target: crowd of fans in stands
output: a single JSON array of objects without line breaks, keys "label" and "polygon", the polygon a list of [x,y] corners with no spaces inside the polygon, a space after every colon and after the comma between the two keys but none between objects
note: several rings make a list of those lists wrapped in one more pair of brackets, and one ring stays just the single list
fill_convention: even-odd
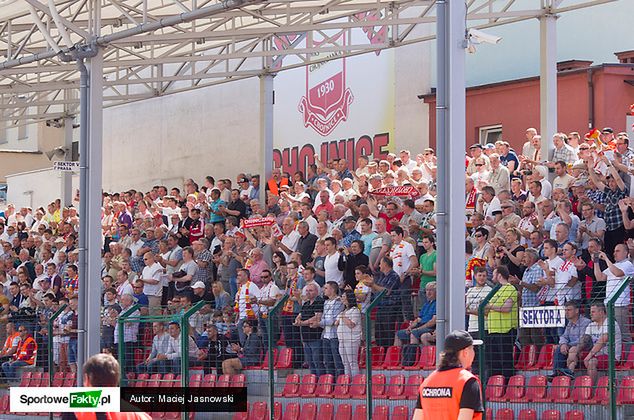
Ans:
[{"label": "crowd of fans in stands", "polygon": [[[293,349],[293,368],[309,368],[313,374],[357,374],[359,347],[368,338],[383,347],[395,345],[408,349],[435,343],[436,309],[436,158],[431,148],[413,158],[406,149],[381,161],[360,157],[354,168],[346,159],[316,160],[305,173],[274,170],[272,178],[261,184],[259,177],[240,173],[235,181],[207,176],[201,186],[189,178],[182,189],[156,186],[147,192],[133,190],[103,195],[102,349],[116,354],[119,347],[118,316],[137,303],[141,307],[135,315],[179,315],[202,300],[204,306],[189,319],[189,359],[205,367],[231,374],[261,363],[267,335]],[[513,375],[515,346],[557,344],[554,374],[574,375],[575,370],[586,369],[592,377],[607,366],[607,329],[605,301],[623,278],[634,274],[631,252],[634,248],[634,200],[630,197],[634,160],[627,135],[605,128],[602,132],[555,134],[550,156],[541,156],[541,138],[534,129],[526,129],[526,141],[521,151],[514,151],[507,142],[471,145],[466,161],[466,325],[471,335],[486,338],[489,374]],[[18,367],[35,364],[46,368],[48,351],[53,351],[56,370],[76,370],[77,330],[78,252],[76,238],[79,221],[75,207],[65,208],[57,201],[38,209],[6,207],[0,226],[0,320],[3,329],[1,356],[5,378],[13,378]],[[181,326],[177,321],[147,323],[125,323],[123,333],[126,370],[141,373],[181,372]],[[519,308],[565,305],[566,328],[519,328]],[[631,342],[629,289],[616,303],[617,360],[623,343]],[[380,291],[387,290],[373,318],[373,337],[367,337],[362,327],[363,311]],[[485,332],[478,329],[478,307],[496,284],[501,286],[486,307]],[[146,334],[151,336],[151,349],[140,363],[131,356]],[[53,349],[47,349],[48,319],[62,304],[67,306],[53,324]],[[290,296],[268,331],[268,312],[285,295]],[[260,191],[266,191],[265,206],[259,201]],[[408,190],[384,188],[411,185]]]}]

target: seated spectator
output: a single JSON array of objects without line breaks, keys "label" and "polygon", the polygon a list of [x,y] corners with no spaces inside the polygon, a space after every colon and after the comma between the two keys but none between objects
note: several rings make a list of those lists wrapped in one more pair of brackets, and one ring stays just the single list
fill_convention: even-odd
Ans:
[{"label": "seated spectator", "polygon": [[404,342],[409,341],[410,344],[420,344],[420,339],[423,334],[427,333],[431,333],[435,330],[436,324],[436,282],[430,282],[425,286],[425,290],[427,302],[422,306],[417,318],[410,322],[409,327],[403,330],[398,331],[394,343],[395,346],[402,346]]},{"label": "seated spectator", "polygon": [[[168,326],[169,339],[166,353],[157,355],[156,359],[164,361],[168,372],[179,374],[181,373],[181,329],[178,323],[179,322],[171,321]],[[198,356],[198,348],[193,338],[188,334],[188,352],[190,361],[192,360],[196,360]]]},{"label": "seated spectator", "polygon": [[580,314],[580,306],[578,301],[572,300],[565,303],[565,313],[567,324],[563,334],[559,337],[559,342],[555,350],[553,365],[553,373],[548,377],[551,379],[560,374],[563,374],[574,378],[574,372],[578,362],[579,346],[581,338],[585,333],[587,327],[590,323],[590,320]]},{"label": "seated spectator", "polygon": [[204,333],[199,338],[197,345],[199,349],[198,360],[203,360],[205,373],[211,373],[214,368],[218,374],[223,374],[222,363],[229,357],[227,350],[230,345],[229,340],[224,336],[219,334],[216,325],[211,322],[206,325]]},{"label": "seated spectator", "polygon": [[20,333],[16,330],[14,322],[9,322],[5,325],[7,338],[0,353],[0,361],[7,361],[13,359],[18,350],[21,341],[21,337]]},{"label": "seated spectator", "polygon": [[[590,312],[592,321],[586,328],[585,335],[580,341],[580,347],[590,350],[587,353],[583,352],[579,355],[580,360],[582,358],[588,374],[592,379],[592,383],[595,384],[598,377],[598,370],[607,370],[609,361],[608,358],[608,326],[606,309],[604,304],[597,302],[592,305]],[[622,343],[620,326],[615,321],[615,344],[614,348],[615,362],[618,362],[621,358]]]},{"label": "seated spectator", "polygon": [[37,353],[37,345],[33,337],[29,334],[28,330],[25,326],[21,326],[17,329],[20,336],[20,343],[17,351],[14,355],[12,360],[2,363],[2,369],[7,380],[16,380],[17,378],[16,372],[19,367],[30,366],[35,364]]},{"label": "seated spectator", "polygon": [[160,322],[154,322],[152,325],[154,335],[150,354],[148,356],[143,362],[136,366],[136,370],[138,374],[145,373],[151,373],[149,374],[160,373],[162,374],[167,372],[167,360],[157,356],[162,355],[166,355],[168,351],[169,341],[170,336],[165,330],[164,324]]},{"label": "seated spectator", "polygon": [[237,355],[237,357],[227,359],[222,362],[222,372],[225,374],[235,374],[240,372],[246,367],[260,365],[263,347],[260,336],[257,333],[256,321],[246,320],[242,324],[243,331],[246,338],[242,346],[236,343],[231,343],[231,348]]}]

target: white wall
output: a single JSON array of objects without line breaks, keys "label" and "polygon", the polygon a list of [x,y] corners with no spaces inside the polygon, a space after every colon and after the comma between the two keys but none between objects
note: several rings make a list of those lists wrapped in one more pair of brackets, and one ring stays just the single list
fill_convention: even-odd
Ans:
[{"label": "white wall", "polygon": [[250,79],[144,101],[104,110],[104,169],[103,186],[105,191],[116,191],[132,188],[148,189],[153,185],[182,186],[183,180],[189,178],[200,181],[207,175],[234,179],[240,171],[255,172],[259,161],[257,145],[259,138],[259,79]]},{"label": "white wall", "polygon": [[[7,176],[7,203],[13,203],[18,208],[25,206],[34,208],[43,206],[45,209],[47,204],[62,196],[62,173],[51,169],[42,169],[33,171],[14,174]],[[73,177],[73,192],[77,191],[79,184],[79,178],[76,173]],[[32,191],[32,193],[27,192]]]}]

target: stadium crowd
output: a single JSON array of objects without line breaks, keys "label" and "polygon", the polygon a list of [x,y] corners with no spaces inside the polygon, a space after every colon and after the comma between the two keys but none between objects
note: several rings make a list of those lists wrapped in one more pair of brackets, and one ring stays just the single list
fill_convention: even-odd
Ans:
[{"label": "stadium crowd", "polygon": [[[435,344],[436,308],[436,159],[433,148],[413,157],[407,149],[378,161],[360,157],[354,166],[345,159],[315,160],[306,172],[284,173],[279,169],[263,184],[257,175],[239,174],[235,180],[206,177],[200,184],[189,178],[182,189],[157,185],[147,192],[133,190],[103,194],[102,348],[116,355],[119,337],[117,317],[135,304],[140,304],[139,315],[178,315],[202,300],[205,304],[190,320],[188,353],[191,362],[228,374],[262,363],[267,334],[293,350],[292,366],[309,368],[313,374],[355,374],[359,372],[358,353],[365,336],[362,312],[379,292],[386,290],[373,320],[373,339],[377,347],[402,346],[405,360],[415,347]],[[596,381],[597,371],[607,367],[607,329],[605,300],[624,277],[634,275],[631,259],[634,246],[634,200],[630,197],[634,160],[627,135],[607,129],[590,131],[583,139],[578,133],[555,134],[552,154],[541,156],[541,136],[531,127],[521,150],[514,151],[506,141],[471,145],[466,160],[465,300],[468,332],[486,339],[488,373],[512,376],[514,371],[513,347],[556,344],[554,375],[586,370]],[[83,282],[78,277],[77,229],[79,224],[76,207],[62,207],[59,200],[37,209],[7,207],[0,221],[0,308],[2,369],[6,379],[14,378],[17,368],[27,365],[47,366],[47,353],[52,350],[56,370],[77,370],[77,293]],[[126,356],[126,370],[139,373],[180,373],[181,346],[179,322],[125,323],[123,349],[131,356],[147,335],[151,338],[141,361]],[[519,307],[565,305],[566,328],[519,328]],[[621,343],[631,342],[629,289],[617,302],[617,360],[621,355]],[[478,326],[478,305],[498,283],[501,287],[486,306],[485,334]],[[271,331],[267,330],[267,314],[286,293],[289,297]],[[62,304],[68,306],[53,324],[53,349],[47,349],[48,319]],[[258,200],[261,188],[266,191],[266,206]]]}]

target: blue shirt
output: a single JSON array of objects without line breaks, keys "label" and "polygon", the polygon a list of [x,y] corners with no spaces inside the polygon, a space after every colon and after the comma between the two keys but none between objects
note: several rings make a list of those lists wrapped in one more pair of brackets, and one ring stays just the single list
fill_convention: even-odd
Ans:
[{"label": "blue shirt", "polygon": [[436,300],[432,301],[429,301],[422,306],[419,313],[418,317],[420,318],[420,324],[424,324],[430,321],[436,314]]},{"label": "blue shirt", "polygon": [[[210,205],[210,209],[216,212],[219,212],[219,207],[221,206],[225,206],[226,208],[226,202],[220,199],[216,200],[211,202]],[[209,223],[215,223],[222,222],[225,220],[224,216],[219,215],[212,213],[210,213]]]}]

